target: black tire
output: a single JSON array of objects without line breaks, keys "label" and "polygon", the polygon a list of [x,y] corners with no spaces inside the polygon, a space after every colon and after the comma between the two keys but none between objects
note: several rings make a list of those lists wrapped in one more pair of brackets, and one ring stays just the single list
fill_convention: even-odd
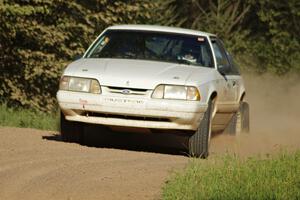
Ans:
[{"label": "black tire", "polygon": [[240,105],[239,110],[234,114],[227,127],[225,130],[225,133],[232,135],[238,135],[242,133],[249,133],[250,129],[250,123],[249,108],[249,104],[246,102],[241,102]]},{"label": "black tire", "polygon": [[249,104],[246,102],[242,102],[241,107],[242,112],[241,117],[241,121],[242,119],[241,123],[242,127],[241,125],[241,131],[245,133],[249,133],[250,131],[250,117]]},{"label": "black tire", "polygon": [[214,102],[213,100],[209,100],[208,107],[202,119],[198,128],[194,134],[189,138],[189,152],[190,156],[203,158],[207,158],[209,154],[209,146],[211,134],[211,122],[212,114],[214,107]]},{"label": "black tire", "polygon": [[78,122],[69,121],[65,119],[65,117],[63,113],[61,113],[60,118],[60,131],[61,137],[63,141],[68,142],[82,143],[83,141],[83,127],[82,123]]}]

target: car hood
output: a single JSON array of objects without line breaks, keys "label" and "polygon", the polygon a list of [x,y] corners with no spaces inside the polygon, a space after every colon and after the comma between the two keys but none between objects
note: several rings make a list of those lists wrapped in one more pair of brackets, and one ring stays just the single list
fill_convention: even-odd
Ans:
[{"label": "car hood", "polygon": [[195,77],[195,74],[200,73],[208,73],[212,70],[208,68],[172,63],[140,60],[118,59],[95,59],[89,58],[87,59],[80,59],[70,64],[65,70],[64,75],[95,78],[99,80],[101,85],[106,86],[121,87],[134,88],[153,89],[160,84],[172,84],[183,85],[190,84],[192,80],[190,80],[191,77]]}]

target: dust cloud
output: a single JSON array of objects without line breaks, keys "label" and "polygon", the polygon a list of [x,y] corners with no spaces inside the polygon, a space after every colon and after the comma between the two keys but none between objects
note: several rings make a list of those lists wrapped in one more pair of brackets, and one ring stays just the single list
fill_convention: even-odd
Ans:
[{"label": "dust cloud", "polygon": [[212,140],[212,154],[233,153],[237,155],[247,156],[257,154],[264,155],[271,154],[280,150],[293,150],[300,149],[300,77],[296,75],[291,74],[281,77],[268,74],[263,75],[247,74],[248,75],[243,75],[247,92],[246,99],[250,106],[250,133],[234,137],[226,135],[219,135]]}]

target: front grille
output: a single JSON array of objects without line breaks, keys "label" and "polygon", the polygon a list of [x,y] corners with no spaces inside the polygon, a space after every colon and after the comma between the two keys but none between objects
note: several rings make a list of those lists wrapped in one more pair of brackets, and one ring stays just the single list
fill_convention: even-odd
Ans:
[{"label": "front grille", "polygon": [[107,87],[109,92],[112,93],[118,93],[126,95],[132,94],[135,95],[146,95],[147,93],[147,89],[132,88],[116,87]]},{"label": "front grille", "polygon": [[167,118],[150,117],[138,116],[129,116],[114,114],[94,113],[96,112],[87,112],[83,114],[87,116],[98,117],[108,118],[123,119],[137,120],[144,121],[153,121],[166,122],[170,122],[171,120]]}]

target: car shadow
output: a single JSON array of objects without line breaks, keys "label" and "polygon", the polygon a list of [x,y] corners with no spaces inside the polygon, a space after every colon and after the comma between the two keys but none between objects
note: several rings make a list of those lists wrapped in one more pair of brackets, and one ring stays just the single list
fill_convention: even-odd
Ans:
[{"label": "car shadow", "polygon": [[[185,135],[176,134],[164,132],[160,133],[146,133],[124,132],[114,131],[104,132],[98,129],[97,126],[89,126],[85,132],[84,139],[80,144],[84,146],[100,148],[108,148],[124,150],[143,152],[147,152],[164,154],[184,156],[189,156],[187,147],[188,143],[188,137]],[[59,134],[53,134],[49,136],[42,136],[42,139],[60,142],[64,142]]]}]

